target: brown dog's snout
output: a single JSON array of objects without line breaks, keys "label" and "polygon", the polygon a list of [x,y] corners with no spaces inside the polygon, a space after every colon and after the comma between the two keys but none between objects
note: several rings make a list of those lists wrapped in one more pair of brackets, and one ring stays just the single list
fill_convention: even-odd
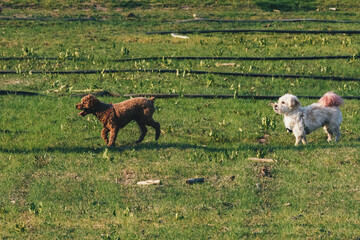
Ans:
[{"label": "brown dog's snout", "polygon": [[76,106],[76,109],[81,110],[82,106],[81,103],[77,103],[79,104],[76,104],[75,108]]}]

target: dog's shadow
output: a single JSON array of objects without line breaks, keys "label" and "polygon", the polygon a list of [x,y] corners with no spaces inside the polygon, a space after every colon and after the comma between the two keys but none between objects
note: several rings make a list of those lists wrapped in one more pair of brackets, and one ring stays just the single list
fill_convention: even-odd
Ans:
[{"label": "dog's shadow", "polygon": [[[170,143],[146,142],[137,144],[135,143],[123,143],[121,146],[120,144],[113,147],[101,146],[91,146],[87,147],[81,146],[71,146],[66,147],[62,146],[51,147],[35,148],[28,150],[23,149],[19,148],[11,149],[7,149],[0,146],[0,152],[11,153],[32,153],[34,154],[44,152],[78,153],[90,152],[95,153],[102,153],[107,149],[111,152],[125,152],[130,151],[153,150],[159,150],[168,149],[172,148],[180,150],[192,149],[197,150],[202,150],[212,152],[235,151],[244,151],[248,150],[252,151],[265,150],[270,150],[274,151],[279,150],[291,150],[298,151],[322,149],[338,148],[342,148],[345,146],[342,144],[331,144],[326,143],[322,144],[310,144],[297,146],[291,145],[263,145],[247,143],[229,147],[222,147],[193,144],[185,143],[178,143],[176,142]],[[360,144],[352,143],[354,144],[346,145],[346,147],[351,147],[356,148],[360,147]]]},{"label": "dog's shadow", "polygon": [[138,143],[140,144],[132,143],[124,143],[124,144],[111,147],[103,146],[93,146],[89,147],[77,146],[70,146],[66,147],[62,146],[51,147],[37,148],[33,148],[30,150],[20,149],[22,148],[8,149],[0,147],[0,152],[15,153],[33,153],[50,152],[73,153],[83,153],[85,152],[100,153],[104,152],[107,148],[110,152],[124,152],[128,151],[155,150],[167,149],[172,148],[181,150],[188,149],[202,149],[208,151],[215,152],[220,151],[235,150],[235,148],[230,148],[209,146],[192,144],[184,143],[167,143],[149,142],[144,143]]},{"label": "dog's shadow", "polygon": [[125,151],[134,150],[138,151],[143,150],[156,150],[167,149],[172,148],[180,150],[191,149],[199,149],[216,152],[217,151],[221,151],[234,150],[233,148],[219,147],[210,146],[193,144],[185,143],[165,143],[151,142],[148,142],[144,143],[140,143],[138,144],[134,143],[130,143],[109,148],[112,151]]},{"label": "dog's shadow", "polygon": [[[235,150],[235,148],[231,148],[210,146],[193,144],[185,143],[175,143],[177,142],[169,143],[148,142],[142,143],[137,143],[133,142],[131,143],[125,143],[121,145],[117,145],[112,147],[107,147],[105,146],[101,148],[100,152],[107,148],[109,151],[114,152],[138,151],[147,150],[154,150],[156,151],[166,149],[172,149],[170,148],[181,150],[191,149],[200,150],[198,149],[214,152],[222,151]],[[91,152],[90,148],[87,149]]]}]

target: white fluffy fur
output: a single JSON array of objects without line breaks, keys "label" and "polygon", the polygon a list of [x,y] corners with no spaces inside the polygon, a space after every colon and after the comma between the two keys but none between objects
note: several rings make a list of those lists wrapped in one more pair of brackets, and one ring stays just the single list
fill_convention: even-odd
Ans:
[{"label": "white fluffy fur", "polygon": [[305,107],[301,107],[300,103],[297,97],[290,94],[286,94],[278,99],[278,103],[273,103],[272,105],[275,112],[279,114],[284,115],[284,120],[285,126],[290,132],[291,130],[296,138],[295,146],[297,146],[301,142],[306,145],[306,135],[312,132],[321,127],[324,127],[325,132],[329,135],[327,141],[330,142],[334,134],[335,138],[335,142],[339,140],[341,133],[339,128],[342,121],[342,114],[338,106],[325,106],[318,103],[314,103],[310,105]]}]

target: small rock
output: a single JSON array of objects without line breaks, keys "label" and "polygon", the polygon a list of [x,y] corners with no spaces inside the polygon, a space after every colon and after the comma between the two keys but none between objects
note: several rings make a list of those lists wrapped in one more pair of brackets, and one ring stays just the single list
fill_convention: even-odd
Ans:
[{"label": "small rock", "polygon": [[160,180],[145,180],[147,181],[143,181],[137,182],[137,185],[156,185],[161,183]]},{"label": "small rock", "polygon": [[170,34],[170,35],[175,38],[189,39],[189,37],[188,36],[180,35],[173,33]]},{"label": "small rock", "polygon": [[136,15],[133,13],[129,13],[127,16],[127,18],[136,18]]},{"label": "small rock", "polygon": [[216,68],[217,67],[224,66],[232,66],[232,67],[236,66],[236,63],[215,63]]},{"label": "small rock", "polygon": [[196,178],[192,179],[189,179],[185,182],[190,185],[196,183],[203,183],[204,182],[204,178]]}]

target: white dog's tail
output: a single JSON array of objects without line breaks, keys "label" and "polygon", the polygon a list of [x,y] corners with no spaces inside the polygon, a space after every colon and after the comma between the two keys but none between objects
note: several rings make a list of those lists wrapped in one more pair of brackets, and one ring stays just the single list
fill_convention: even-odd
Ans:
[{"label": "white dog's tail", "polygon": [[343,103],[343,99],[338,95],[331,91],[326,93],[319,99],[318,103],[326,107],[337,106],[341,106]]}]

